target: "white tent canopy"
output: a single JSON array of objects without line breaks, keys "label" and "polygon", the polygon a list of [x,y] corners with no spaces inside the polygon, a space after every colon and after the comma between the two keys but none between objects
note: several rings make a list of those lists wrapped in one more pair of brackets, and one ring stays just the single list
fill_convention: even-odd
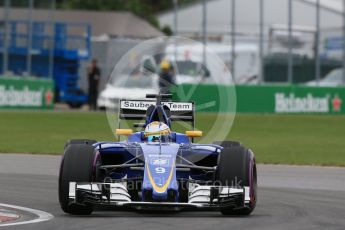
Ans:
[{"label": "white tent canopy", "polygon": [[[343,5],[343,1],[341,0],[320,0],[320,4],[323,8],[336,12],[340,14],[342,14],[344,6]],[[300,1],[311,4],[316,5],[317,0],[298,0]]]},{"label": "white tent canopy", "polygon": [[[231,1],[227,0],[213,0],[207,2],[207,31],[210,33],[229,33],[231,21]],[[259,0],[236,0],[236,29],[237,33],[256,34],[259,32]],[[184,7],[180,7],[178,13],[178,31],[181,35],[186,32],[191,33],[200,33],[202,30],[202,2],[199,1],[194,4]],[[288,0],[264,0],[265,4],[264,8],[265,14],[264,18],[266,31],[271,26],[277,24],[285,25],[288,24]],[[315,27],[316,19],[316,0],[293,0],[293,24],[301,26]],[[320,0],[321,8],[321,28],[338,28],[342,27],[342,0]],[[172,10],[167,12],[159,14],[158,18],[162,26],[167,25],[174,29],[174,12]]]}]

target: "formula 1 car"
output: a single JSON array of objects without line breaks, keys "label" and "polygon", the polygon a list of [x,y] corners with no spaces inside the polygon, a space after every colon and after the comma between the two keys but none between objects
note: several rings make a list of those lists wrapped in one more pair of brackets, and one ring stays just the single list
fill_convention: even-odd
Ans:
[{"label": "formula 1 car", "polygon": [[[66,144],[61,164],[59,178],[59,202],[63,211],[70,214],[80,215],[91,214],[96,207],[103,206],[111,206],[111,209],[133,208],[139,210],[171,210],[178,211],[186,209],[210,209],[218,210],[225,215],[248,215],[255,209],[257,198],[257,176],[255,159],[252,151],[235,141],[217,141],[212,144],[201,144],[193,143],[194,138],[201,137],[203,132],[194,130],[195,118],[195,107],[194,102],[173,102],[169,94],[147,95],[145,100],[120,100],[119,127],[116,131],[117,135],[126,136],[126,140],[115,142],[99,142],[92,140],[71,140]],[[175,121],[191,122],[193,130],[180,133],[171,131],[171,124]],[[140,130],[135,132],[131,129],[121,129],[122,120],[141,120],[145,123],[132,123],[134,127]]]}]

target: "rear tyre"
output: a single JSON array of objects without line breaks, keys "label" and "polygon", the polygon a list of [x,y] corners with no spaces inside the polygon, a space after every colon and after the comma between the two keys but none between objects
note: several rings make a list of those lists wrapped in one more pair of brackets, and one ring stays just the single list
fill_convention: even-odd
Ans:
[{"label": "rear tyre", "polygon": [[97,142],[96,140],[86,139],[72,139],[68,141],[65,145],[65,150],[67,146],[73,144],[81,144],[90,145],[90,146]]},{"label": "rear tyre", "polygon": [[219,145],[223,147],[229,147],[240,146],[241,144],[240,142],[236,141],[214,141],[213,144]]},{"label": "rear tyre", "polygon": [[59,179],[59,199],[60,205],[63,211],[70,214],[79,215],[88,215],[92,213],[93,209],[92,205],[87,205],[69,204],[69,182],[92,182],[94,177],[94,161],[98,154],[94,150],[92,144],[84,142],[84,140],[80,140],[83,143],[78,143],[79,140],[73,140],[66,144],[65,151],[61,164],[60,168]]},{"label": "rear tyre", "polygon": [[248,206],[244,208],[238,209],[234,209],[234,207],[225,207],[221,208],[221,213],[224,215],[248,215],[255,209],[257,197],[257,177],[255,160],[253,152],[249,149],[242,146],[234,146],[232,147],[225,147],[220,154],[219,157],[217,173],[217,179],[222,185],[241,188],[245,187],[249,187],[250,193],[250,202]]},{"label": "rear tyre", "polygon": [[84,103],[74,102],[69,102],[67,103],[70,108],[73,109],[78,109],[82,107]]}]

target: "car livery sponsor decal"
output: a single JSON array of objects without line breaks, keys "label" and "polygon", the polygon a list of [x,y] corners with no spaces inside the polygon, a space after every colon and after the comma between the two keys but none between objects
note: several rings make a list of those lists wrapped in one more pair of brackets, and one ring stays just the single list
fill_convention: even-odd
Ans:
[{"label": "car livery sponsor decal", "polygon": [[[157,103],[154,101],[138,101],[130,100],[132,101],[127,100],[123,100],[122,102],[121,100],[120,108],[123,109],[142,110],[147,110],[148,107],[152,105],[154,105]],[[162,102],[162,104],[167,106],[172,111],[192,111],[193,109],[193,103],[189,102]]]},{"label": "car livery sponsor decal", "polygon": [[167,158],[163,159],[165,158],[156,157],[158,158],[155,158],[151,159],[151,165],[166,166],[170,165],[169,164],[169,159]]}]

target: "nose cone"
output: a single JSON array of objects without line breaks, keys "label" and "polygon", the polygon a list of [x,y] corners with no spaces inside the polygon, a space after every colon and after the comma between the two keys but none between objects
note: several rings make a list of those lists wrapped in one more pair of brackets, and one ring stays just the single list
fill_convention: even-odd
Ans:
[{"label": "nose cone", "polygon": [[[143,151],[145,159],[145,167],[143,185],[143,192],[145,201],[155,200],[162,201],[170,200],[172,195],[177,196],[178,187],[176,179],[176,169],[175,165],[176,157],[179,147],[179,145],[174,143],[142,143],[141,147]],[[146,191],[153,191],[149,192]]]}]

